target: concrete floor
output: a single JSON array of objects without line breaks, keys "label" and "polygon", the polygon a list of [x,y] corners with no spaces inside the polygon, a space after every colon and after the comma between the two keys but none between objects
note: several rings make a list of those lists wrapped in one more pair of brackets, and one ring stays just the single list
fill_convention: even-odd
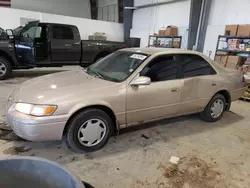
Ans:
[{"label": "concrete floor", "polygon": [[[237,101],[232,104],[231,111],[224,114],[223,118],[219,121],[214,123],[206,123],[200,120],[197,115],[175,118],[144,125],[126,130],[120,135],[111,139],[104,149],[99,151],[85,155],[81,154],[76,154],[67,149],[63,142],[48,142],[36,143],[14,140],[15,141],[0,140],[0,157],[4,157],[14,155],[43,157],[57,162],[68,168],[81,179],[87,181],[97,188],[135,188],[139,187],[148,188],[184,188],[199,188],[203,187],[234,188],[249,188],[250,182],[250,103],[242,101]],[[30,78],[67,69],[69,68],[46,69],[35,69],[15,72],[13,77],[5,81],[0,81],[0,115],[4,114],[4,104],[8,96],[17,85]],[[201,168],[203,163],[212,172],[216,172],[212,178],[208,178],[208,170],[205,174],[192,173],[196,171],[188,167],[188,177],[185,172],[180,170],[169,175],[169,160],[171,156],[178,156],[183,160],[194,157],[200,161],[193,169]],[[16,151],[14,147],[25,146],[26,151]],[[181,180],[173,176],[183,176]],[[0,123],[4,123],[2,118]],[[203,179],[206,175],[207,179]]]}]

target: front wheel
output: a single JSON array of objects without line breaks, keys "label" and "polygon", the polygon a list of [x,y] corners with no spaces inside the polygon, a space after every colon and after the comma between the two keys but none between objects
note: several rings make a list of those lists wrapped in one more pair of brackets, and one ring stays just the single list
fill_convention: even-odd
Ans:
[{"label": "front wheel", "polygon": [[70,148],[77,152],[89,152],[101,149],[108,141],[114,130],[113,122],[109,116],[109,115],[104,112],[104,111],[97,109],[88,109],[79,113],[69,122],[69,126],[67,134],[67,143]]},{"label": "front wheel", "polygon": [[9,77],[12,71],[11,63],[4,58],[5,57],[0,57],[0,80],[4,80],[4,79]]},{"label": "front wheel", "polygon": [[224,96],[220,94],[216,94],[211,100],[206,107],[203,112],[200,113],[200,117],[205,121],[210,122],[214,122],[220,119],[222,116],[225,110],[226,105],[226,101]]}]

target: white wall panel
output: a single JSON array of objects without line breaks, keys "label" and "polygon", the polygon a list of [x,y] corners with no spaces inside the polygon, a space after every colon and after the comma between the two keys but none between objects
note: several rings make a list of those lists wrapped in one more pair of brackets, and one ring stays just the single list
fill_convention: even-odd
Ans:
[{"label": "white wall panel", "polygon": [[250,10],[249,12],[250,6],[250,0],[213,0],[212,2],[209,20],[209,25],[218,25],[237,24],[246,24],[250,23]]},{"label": "white wall panel", "polygon": [[98,0],[98,7],[102,7],[115,4],[118,4],[118,0]]},{"label": "white wall panel", "polygon": [[101,20],[113,22],[118,22],[118,0],[98,0],[98,20]]},{"label": "white wall panel", "polygon": [[79,18],[64,16],[55,15],[51,14],[47,14],[43,13],[42,16],[42,21],[47,22],[59,23],[72,24],[78,26],[82,39],[88,39],[89,35],[94,33],[95,32],[105,32],[107,35],[107,39],[113,41],[123,41],[123,24],[116,23],[89,19]]},{"label": "white wall panel", "polygon": [[15,28],[19,26],[20,24],[20,18],[34,19],[39,20],[43,22],[62,23],[63,24],[72,24],[78,26],[82,39],[88,39],[89,35],[94,33],[95,32],[105,32],[107,35],[108,40],[119,41],[123,41],[123,24],[108,22],[88,19],[82,18],[73,17],[57,15],[53,14],[44,13],[29,11],[13,9],[5,8],[0,8],[0,18],[7,18],[5,19],[0,19],[0,27],[1,27],[5,29]]},{"label": "white wall panel", "polygon": [[37,12],[28,11],[20,10],[9,8],[0,8],[0,27],[2,27],[4,29],[13,29],[19,26],[20,26],[20,18],[25,18],[30,19],[41,20],[41,13]]},{"label": "white wall panel", "polygon": [[209,56],[210,50],[212,53],[210,57],[213,59],[215,55],[216,46],[218,38],[218,35],[220,35],[224,34],[225,27],[224,25],[220,26],[213,25],[209,25],[207,29],[207,31],[205,41],[203,53],[208,56]]},{"label": "white wall panel", "polygon": [[179,29],[179,35],[182,35],[185,42],[184,42],[182,47],[184,48],[187,46],[185,46],[187,39],[187,30],[189,23],[190,0],[186,0],[188,1],[177,2],[159,6],[157,6],[146,8],[139,9],[134,11],[133,20],[133,24],[131,32],[131,37],[137,37],[141,38],[141,46],[143,47],[147,46],[148,42],[148,37],[150,34],[157,33],[159,29],[161,29],[165,28],[169,25],[174,25],[178,27]]},{"label": "white wall panel", "polygon": [[91,17],[90,12],[90,4],[89,0],[11,0],[12,8],[18,9],[35,11],[56,14],[85,18],[89,18]]}]

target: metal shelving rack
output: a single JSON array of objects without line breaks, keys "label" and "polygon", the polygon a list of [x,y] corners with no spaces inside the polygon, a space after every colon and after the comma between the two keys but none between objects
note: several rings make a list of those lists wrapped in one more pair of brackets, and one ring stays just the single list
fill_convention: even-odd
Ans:
[{"label": "metal shelving rack", "polygon": [[[173,48],[174,44],[174,41],[176,41],[176,39],[179,39],[179,44],[178,48],[181,48],[182,36],[164,36],[154,35],[150,35],[149,38],[148,43],[148,47],[154,47],[169,48]],[[171,39],[171,45],[172,46],[168,47],[161,45],[158,44],[159,39]],[[156,44],[150,44],[150,42],[152,38],[155,38]]]},{"label": "metal shelving rack", "polygon": [[[219,49],[219,45],[220,41],[223,41],[228,42],[229,39],[236,39],[249,40],[250,42],[250,36],[229,36],[219,35],[218,38],[217,42],[215,55],[218,56],[236,55],[240,54],[244,54],[245,57],[250,57],[250,51],[236,50]],[[250,92],[249,87],[250,89],[250,84],[248,83],[246,83],[245,87],[246,91],[244,92]],[[245,96],[240,97],[244,99],[250,100],[250,98]],[[224,54],[219,54],[216,52],[227,52]],[[221,40],[221,38],[227,39],[225,40]]]},{"label": "metal shelving rack", "polygon": [[225,41],[220,39],[223,38],[227,40],[225,40],[226,42],[230,39],[235,39],[250,40],[250,36],[231,36],[219,35],[218,38],[216,47],[216,51],[215,54],[218,56],[226,56],[223,54],[218,54],[217,52],[227,52],[229,54],[240,54],[238,53],[245,54],[250,54],[250,51],[232,50],[222,49],[219,49],[219,45],[220,41]]}]

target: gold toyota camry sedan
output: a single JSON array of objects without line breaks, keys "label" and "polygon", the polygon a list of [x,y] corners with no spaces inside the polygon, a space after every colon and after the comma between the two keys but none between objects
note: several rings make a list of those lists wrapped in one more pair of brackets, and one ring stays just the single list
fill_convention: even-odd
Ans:
[{"label": "gold toyota camry sedan", "polygon": [[237,100],[244,92],[244,78],[242,74],[234,70],[229,70],[219,66],[212,60],[200,53],[185,50],[154,48],[132,48],[120,50],[102,59],[85,69],[80,68],[76,71],[61,72],[32,79],[25,82],[9,96],[7,118],[9,124],[17,135],[27,140],[34,141],[43,141],[60,140],[65,134],[68,145],[74,150],[79,152],[83,151],[87,152],[97,150],[103,147],[110,137],[124,128],[141,123],[176,116],[196,113],[200,113],[200,117],[205,121],[212,122],[219,120],[225,111],[229,110],[231,102]]}]

